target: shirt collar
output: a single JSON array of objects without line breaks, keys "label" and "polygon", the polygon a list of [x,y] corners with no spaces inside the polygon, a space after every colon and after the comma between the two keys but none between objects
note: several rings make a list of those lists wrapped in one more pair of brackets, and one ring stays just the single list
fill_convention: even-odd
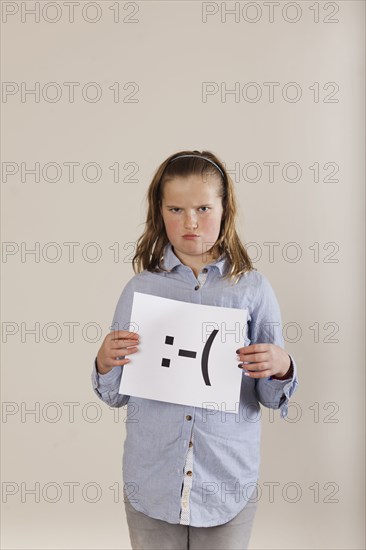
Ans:
[{"label": "shirt collar", "polygon": [[[176,266],[180,265],[184,265],[176,255],[173,250],[170,241],[165,247],[163,252],[163,256],[161,264],[166,270],[170,271]],[[223,275],[226,261],[225,254],[222,254],[219,258],[206,265],[209,266],[216,266],[219,270],[221,275]]]}]

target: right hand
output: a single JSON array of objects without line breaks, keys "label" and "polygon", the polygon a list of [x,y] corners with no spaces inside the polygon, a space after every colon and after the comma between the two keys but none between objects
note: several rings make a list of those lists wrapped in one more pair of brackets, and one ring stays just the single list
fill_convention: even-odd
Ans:
[{"label": "right hand", "polygon": [[131,360],[126,358],[117,360],[116,358],[122,357],[134,353],[138,352],[139,337],[138,333],[118,330],[109,333],[105,338],[102,345],[99,350],[97,356],[97,369],[100,374],[105,374],[110,371],[113,367],[121,366],[129,362]]}]

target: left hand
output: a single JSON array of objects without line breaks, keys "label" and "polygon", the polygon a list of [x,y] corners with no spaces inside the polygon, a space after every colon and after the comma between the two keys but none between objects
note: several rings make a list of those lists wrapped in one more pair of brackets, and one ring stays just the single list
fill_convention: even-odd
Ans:
[{"label": "left hand", "polygon": [[[241,367],[245,371],[244,374],[252,378],[279,377],[283,377],[289,370],[291,363],[290,357],[284,349],[274,344],[260,343],[238,348],[237,353],[240,361],[244,363]],[[250,364],[244,364],[248,362]]]}]

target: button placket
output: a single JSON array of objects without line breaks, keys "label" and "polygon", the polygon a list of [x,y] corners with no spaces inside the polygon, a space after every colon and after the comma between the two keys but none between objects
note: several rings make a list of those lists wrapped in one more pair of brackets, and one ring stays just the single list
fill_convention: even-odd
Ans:
[{"label": "button placket", "polygon": [[184,473],[183,486],[181,500],[181,513],[180,524],[188,525],[189,523],[190,514],[189,499],[192,486],[193,476],[193,440],[194,436],[192,431],[190,438],[190,442],[188,448],[188,450],[184,467]]},{"label": "button placket", "polygon": [[203,268],[201,274],[200,272],[197,278],[200,284],[195,286],[194,288],[195,290],[199,290],[205,283],[208,275],[208,270],[207,268]]}]

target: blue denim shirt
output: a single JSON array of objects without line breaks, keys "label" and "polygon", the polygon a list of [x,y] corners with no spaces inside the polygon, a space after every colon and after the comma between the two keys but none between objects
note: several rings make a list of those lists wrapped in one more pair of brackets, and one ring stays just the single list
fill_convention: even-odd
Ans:
[{"label": "blue denim shirt", "polygon": [[[261,404],[272,409],[280,409],[281,418],[287,416],[287,403],[298,385],[295,359],[290,355],[293,368],[293,377],[282,381],[270,378],[255,379],[242,375],[239,409],[237,414],[225,410],[224,402],[210,409],[163,402],[119,394],[119,388],[124,366],[115,367],[103,376],[97,372],[95,359],[92,372],[92,382],[95,393],[109,406],[116,407],[127,405],[126,435],[123,457],[123,479],[128,500],[135,509],[149,516],[175,524],[182,523],[197,527],[210,527],[228,522],[240,512],[255,490],[260,466]],[[111,329],[135,331],[130,319],[134,291],[182,301],[221,307],[245,308],[249,310],[248,333],[249,340],[236,345],[233,351],[233,364],[227,368],[237,368],[236,348],[253,343],[272,343],[284,348],[281,313],[274,291],[265,276],[256,270],[248,272],[235,284],[222,278],[228,263],[224,256],[204,267],[197,278],[191,268],[181,263],[168,242],[164,250],[164,266],[169,272],[150,272],[146,270],[132,277],[125,286],[117,304]]]}]

